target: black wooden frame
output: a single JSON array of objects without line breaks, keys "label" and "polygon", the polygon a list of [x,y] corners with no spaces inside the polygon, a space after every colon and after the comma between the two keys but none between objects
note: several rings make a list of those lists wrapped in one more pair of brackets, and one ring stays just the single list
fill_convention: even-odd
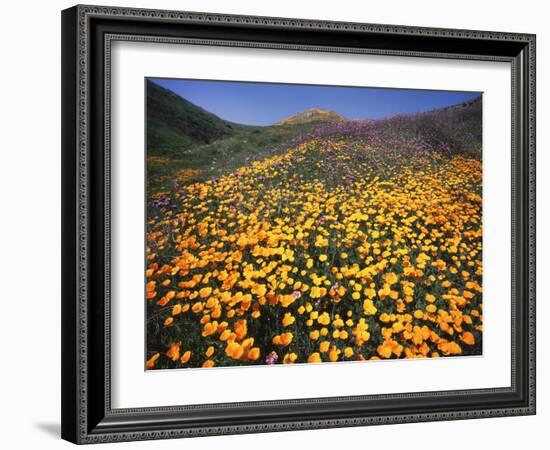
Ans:
[{"label": "black wooden frame", "polygon": [[[318,21],[90,6],[76,6],[62,12],[62,437],[76,443],[85,443],[379,424],[535,414],[535,35],[523,34]],[[110,198],[110,42],[124,40],[253,47],[314,51],[505,61],[512,64],[512,262],[512,385],[508,388],[483,389],[425,393],[287,400],[227,404],[124,409],[112,409],[110,399],[110,294],[109,290]]]}]

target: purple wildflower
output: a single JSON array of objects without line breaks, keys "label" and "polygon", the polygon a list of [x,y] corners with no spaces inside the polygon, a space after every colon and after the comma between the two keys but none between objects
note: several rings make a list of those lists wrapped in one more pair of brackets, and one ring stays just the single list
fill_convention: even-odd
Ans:
[{"label": "purple wildflower", "polygon": [[270,353],[270,354],[266,356],[265,361],[266,364],[271,365],[276,363],[278,359],[278,357],[277,353],[273,352]]}]

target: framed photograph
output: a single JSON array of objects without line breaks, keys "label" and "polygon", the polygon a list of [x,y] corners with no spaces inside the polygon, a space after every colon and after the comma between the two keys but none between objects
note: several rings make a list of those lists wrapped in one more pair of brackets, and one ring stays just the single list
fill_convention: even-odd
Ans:
[{"label": "framed photograph", "polygon": [[76,6],[62,12],[62,235],[62,437],[76,444],[535,414],[535,35],[90,6]]}]

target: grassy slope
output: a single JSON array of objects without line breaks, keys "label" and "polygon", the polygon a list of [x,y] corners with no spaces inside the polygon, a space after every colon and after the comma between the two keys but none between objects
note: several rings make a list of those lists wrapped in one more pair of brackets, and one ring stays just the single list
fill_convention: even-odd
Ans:
[{"label": "grassy slope", "polygon": [[148,188],[149,194],[162,190],[168,189],[175,175],[185,169],[191,169],[195,174],[189,177],[187,181],[201,181],[221,175],[248,164],[253,160],[262,159],[271,153],[273,149],[284,146],[293,139],[311,130],[315,124],[289,126],[263,127],[241,130],[237,133],[216,140],[209,144],[195,145],[182,149],[173,156],[149,157],[147,162],[148,182]]},{"label": "grassy slope", "polygon": [[260,158],[266,155],[273,149],[319,124],[313,123],[266,127],[247,126],[226,121],[184,99],[169,90],[147,81],[147,126],[148,188],[149,194],[169,188],[171,182],[177,173],[185,169],[190,169],[194,171],[191,179],[202,180],[220,175],[250,162],[251,158]]},{"label": "grassy slope", "polygon": [[[406,116],[405,125],[402,131],[404,136],[414,137],[423,139],[427,145],[433,148],[448,148],[451,152],[464,154],[473,157],[480,158],[482,143],[482,96],[472,100],[456,105],[423,113]],[[393,122],[389,119],[386,124],[391,127]]]},{"label": "grassy slope", "polygon": [[248,127],[226,121],[184,99],[172,92],[150,81],[147,81],[147,143],[148,155],[172,157],[177,156],[180,151],[195,145],[207,144],[221,138],[231,136]]}]

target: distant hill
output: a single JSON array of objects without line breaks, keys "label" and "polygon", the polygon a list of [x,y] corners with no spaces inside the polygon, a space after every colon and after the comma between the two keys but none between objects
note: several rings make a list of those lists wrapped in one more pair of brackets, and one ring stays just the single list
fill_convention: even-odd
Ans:
[{"label": "distant hill", "polygon": [[228,122],[188,101],[169,90],[158,85],[148,80],[146,96],[147,100],[146,108],[147,118],[147,147],[149,155],[166,155],[196,145],[208,144],[216,140],[230,136],[243,129],[250,128],[245,126]]},{"label": "distant hill", "polygon": [[296,114],[278,122],[276,125],[291,125],[311,123],[342,122],[347,121],[346,118],[333,111],[329,110],[314,108],[312,108]]}]

